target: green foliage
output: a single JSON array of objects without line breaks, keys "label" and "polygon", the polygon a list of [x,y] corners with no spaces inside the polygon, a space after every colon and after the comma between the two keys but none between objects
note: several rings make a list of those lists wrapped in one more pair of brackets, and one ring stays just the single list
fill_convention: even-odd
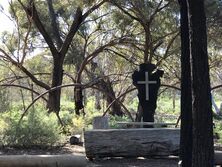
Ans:
[{"label": "green foliage", "polygon": [[47,53],[43,52],[35,56],[31,59],[28,59],[25,63],[25,64],[30,70],[30,72],[34,73],[38,72],[39,73],[43,73],[47,71],[51,71],[51,64],[50,62],[51,60],[43,55]]},{"label": "green foliage", "polygon": [[62,137],[60,133],[60,129],[58,124],[57,119],[54,115],[47,115],[45,114],[46,112],[40,109],[38,110],[34,110],[29,113],[23,120],[19,125],[18,122],[21,115],[20,113],[16,111],[12,111],[4,114],[2,114],[2,118],[0,122],[3,126],[1,128],[1,143],[2,145],[11,146],[20,146],[24,147],[39,146],[49,146],[58,145],[61,141]]},{"label": "green foliage", "polygon": [[[173,99],[173,96],[168,92],[163,93],[161,96],[158,97],[157,107],[156,111],[159,113],[163,113],[167,114],[178,115],[180,111],[180,96],[178,95],[176,95],[175,99]],[[174,102],[172,101],[175,100],[175,108],[173,108],[173,104]]]},{"label": "green foliage", "polygon": [[218,134],[219,136],[219,140],[218,138],[217,143],[222,143],[222,125],[221,120],[217,121],[213,121],[215,122],[214,134]]},{"label": "green foliage", "polygon": [[62,101],[60,115],[62,120],[65,125],[65,127],[66,131],[72,134],[81,134],[84,128],[85,129],[91,129],[92,127],[92,123],[93,117],[98,116],[103,114],[99,111],[95,109],[95,105],[94,103],[95,99],[91,97],[89,97],[87,101],[84,110],[85,108],[86,114],[84,115],[79,115],[79,116],[74,113],[74,102],[66,101]]},{"label": "green foliage", "polygon": [[109,116],[109,124],[110,128],[119,128],[117,124],[117,122],[126,122],[124,121],[128,122],[130,122],[132,121],[128,118],[130,117],[125,116],[121,117],[115,116]]},{"label": "green foliage", "polygon": [[84,128],[87,128],[87,126],[90,126],[86,124],[86,118],[85,120],[84,116],[80,115],[82,116],[77,116],[73,117],[72,122],[73,125],[72,130],[72,134],[81,134]]}]

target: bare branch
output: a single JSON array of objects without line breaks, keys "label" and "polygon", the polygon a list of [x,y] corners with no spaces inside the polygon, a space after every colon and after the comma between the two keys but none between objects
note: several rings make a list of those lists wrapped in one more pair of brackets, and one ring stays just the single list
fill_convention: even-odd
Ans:
[{"label": "bare branch", "polygon": [[[129,93],[135,90],[136,90],[136,88],[132,88],[132,89],[126,91],[122,94],[120,95],[111,102],[103,114],[103,116],[105,116],[109,110],[110,108],[116,101],[119,102],[119,99]],[[134,120],[131,115],[129,111],[127,109],[128,113],[128,114],[132,121],[134,122]]]},{"label": "bare branch", "polygon": [[42,35],[48,45],[50,50],[51,50],[52,56],[54,56],[58,55],[58,52],[50,36],[47,32],[42,23],[39,17],[38,13],[34,4],[34,3],[33,1],[29,7],[25,7],[20,0],[18,0],[22,6],[26,13],[34,22],[39,31]]},{"label": "bare branch", "polygon": [[222,85],[218,85],[213,87],[212,86],[211,91],[212,91],[219,88],[222,88]]},{"label": "bare branch", "polygon": [[58,89],[60,89],[66,87],[86,87],[90,85],[85,85],[79,84],[73,83],[75,84],[70,84],[58,86],[52,88],[44,92],[35,98],[32,102],[26,109],[23,113],[19,121],[19,123],[20,123],[28,111],[36,101],[43,97],[44,95],[54,91]]},{"label": "bare branch", "polygon": [[83,20],[84,20],[93,12],[101,6],[106,2],[108,2],[108,0],[102,0],[101,2],[95,5],[86,12],[83,16]]},{"label": "bare branch", "polygon": [[54,34],[57,46],[57,48],[61,49],[61,48],[63,44],[63,42],[60,36],[59,29],[59,25],[58,27],[56,15],[53,7],[52,0],[47,0],[48,5],[49,13],[51,20],[51,26],[53,33]]},{"label": "bare branch", "polygon": [[62,57],[65,57],[65,55],[67,52],[74,36],[78,30],[83,20],[82,11],[82,9],[78,7],[76,12],[75,17],[70,29],[62,46],[59,52],[61,53]]},{"label": "bare branch", "polygon": [[122,58],[131,63],[135,65],[139,65],[137,64],[133,61],[133,60],[128,58],[124,55],[111,49],[105,49],[106,51],[114,53],[116,55],[117,55]]},{"label": "bare branch", "polygon": [[158,66],[163,62],[161,61],[165,60],[168,56],[169,51],[175,40],[178,36],[180,33],[177,33],[169,42],[165,52],[161,60],[158,61],[156,65]]},{"label": "bare branch", "polygon": [[[36,94],[36,95],[40,95],[41,94],[37,92],[32,89],[21,85],[11,84],[0,84],[0,87],[16,87],[28,90]],[[42,96],[41,98],[44,99],[47,103],[47,99],[46,98]]]},{"label": "bare branch", "polygon": [[133,122],[134,120],[130,112],[129,111],[122,102],[121,102],[116,98],[113,96],[109,94],[104,90],[100,88],[96,87],[92,87],[92,88],[102,91],[104,93],[105,93],[113,99],[116,101],[114,102],[117,102],[122,106],[129,117]]},{"label": "bare branch", "polygon": [[78,30],[82,23],[88,16],[90,14],[95,10],[99,8],[102,4],[103,4],[108,0],[104,0],[99,3],[100,4],[95,5],[84,14],[82,16],[82,9],[79,7],[77,8],[74,20],[72,24],[69,32],[68,35],[67,35],[62,47],[59,52],[62,54],[60,55],[64,57],[67,52],[70,45],[74,36]]},{"label": "bare branch", "polygon": [[137,21],[143,25],[143,21],[139,18],[134,16],[122,7],[122,6],[115,2],[110,2],[113,4],[118,8],[124,13],[130,17],[132,19]]},{"label": "bare branch", "polygon": [[43,82],[39,80],[31,73],[21,64],[18,62],[17,62],[8,55],[4,50],[0,48],[0,52],[1,52],[3,53],[5,58],[10,61],[13,65],[17,67],[28,76],[29,76],[32,81],[36,84],[43,88],[48,89],[46,90],[50,89],[50,86],[49,86]]},{"label": "bare branch", "polygon": [[32,23],[28,18],[29,22],[29,26],[24,40],[23,52],[21,61],[19,62],[22,64],[23,64],[26,56],[26,51],[28,44],[28,38],[31,31]]},{"label": "bare branch", "polygon": [[170,3],[173,1],[170,1],[166,4],[164,6],[160,7],[162,5],[163,1],[164,0],[161,0],[156,8],[150,17],[149,21],[152,22],[152,21],[157,13],[161,11],[163,9],[170,5]]}]

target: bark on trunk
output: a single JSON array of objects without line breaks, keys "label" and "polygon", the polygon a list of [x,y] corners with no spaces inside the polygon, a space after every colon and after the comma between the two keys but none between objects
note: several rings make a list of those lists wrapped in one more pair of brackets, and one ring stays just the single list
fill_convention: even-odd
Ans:
[{"label": "bark on trunk", "polygon": [[190,57],[189,36],[189,31],[188,16],[187,5],[186,1],[182,0],[179,0],[180,7],[181,21],[180,19],[181,27],[181,126],[180,147],[180,158],[182,161],[182,167],[191,167],[192,165],[192,113],[192,103],[191,82],[191,78],[190,61]]},{"label": "bark on trunk", "polygon": [[138,104],[137,110],[136,117],[135,121],[137,122],[141,122],[142,118],[143,112],[142,108],[140,104]]},{"label": "bark on trunk", "polygon": [[192,84],[193,111],[193,142],[192,167],[213,167],[214,165],[213,133],[212,110],[210,88],[209,69],[207,47],[206,20],[204,8],[204,0],[188,0],[189,15],[190,37],[191,62]]},{"label": "bark on trunk", "polygon": [[83,101],[83,97],[82,88],[79,88],[75,87],[74,90],[74,97],[75,107],[75,111],[76,115],[80,115],[80,110],[84,108]]},{"label": "bark on trunk", "polygon": [[[58,86],[62,85],[63,77],[63,59],[61,58],[56,58],[55,60],[54,58],[54,63],[52,77],[52,82],[51,86],[52,88]],[[56,90],[49,93],[49,98],[48,102],[47,107],[49,110],[49,112],[51,112],[53,111],[57,113],[60,111],[60,101],[61,93],[61,89],[56,89]]]},{"label": "bark on trunk", "polygon": [[[106,92],[104,95],[108,105],[115,99],[113,98],[116,98],[115,92],[113,90],[111,82],[107,79],[106,81],[102,79],[99,84],[98,86]],[[118,102],[114,102],[112,106],[111,105],[111,110],[110,114],[112,115],[123,116],[123,112],[119,103]]]}]

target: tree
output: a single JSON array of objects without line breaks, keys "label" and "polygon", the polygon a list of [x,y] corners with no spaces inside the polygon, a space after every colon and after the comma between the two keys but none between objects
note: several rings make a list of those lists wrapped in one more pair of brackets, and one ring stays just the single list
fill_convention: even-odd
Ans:
[{"label": "tree", "polygon": [[[117,1],[118,0],[110,2],[115,6],[124,14],[133,20],[137,26],[136,30],[143,33],[136,35],[134,39],[132,37],[132,47],[138,52],[134,52],[134,57],[138,57],[140,63],[152,63],[158,66],[162,65],[163,63],[169,56],[174,54],[174,50],[171,51],[171,47],[173,46],[174,42],[178,35],[178,31],[176,22],[176,18],[172,11],[175,7],[175,4],[171,1],[153,1],[137,0]],[[141,107],[138,107],[137,121],[141,121],[142,112]],[[142,61],[140,56],[137,55],[142,54]],[[167,8],[172,5],[170,9]],[[171,23],[175,21],[175,24]],[[154,118],[150,119],[154,121]]]},{"label": "tree", "polygon": [[188,14],[187,5],[186,1],[182,0],[179,0],[180,8],[180,18],[181,28],[180,32],[181,38],[181,125],[180,146],[180,158],[182,161],[182,167],[191,167],[192,165],[192,137],[193,139],[192,130],[192,105],[191,84],[191,79],[190,58],[189,36]]},{"label": "tree", "polygon": [[213,128],[211,96],[210,92],[211,90],[210,85],[207,46],[206,19],[204,5],[204,0],[187,0],[189,12],[190,47],[191,59],[191,68],[192,90],[192,97],[193,103],[192,107],[193,113],[193,142],[192,165],[194,167],[214,167],[214,158],[213,135]]},{"label": "tree", "polygon": [[[37,85],[47,90],[54,87],[61,85],[63,80],[63,65],[65,57],[66,56],[73,38],[85,20],[93,11],[97,9],[106,2],[105,0],[97,2],[90,2],[91,7],[83,14],[82,9],[80,6],[77,7],[73,21],[66,36],[65,36],[60,32],[59,27],[58,20],[59,20],[58,16],[55,12],[53,6],[52,1],[50,0],[47,1],[51,26],[52,31],[48,31],[46,27],[50,27],[40,19],[40,15],[38,10],[43,9],[36,7],[36,3],[41,6],[44,6],[45,2],[31,0],[27,3],[23,3],[23,2],[19,0],[19,3],[27,15],[27,19],[28,29],[26,26],[27,32],[24,41],[24,45],[23,54],[21,59],[14,59],[4,49],[0,49],[4,56],[3,57],[19,68],[22,72],[29,76],[32,81]],[[47,84],[40,80],[32,74],[29,70],[24,67],[24,63],[25,57],[27,53],[28,47],[27,47],[29,40],[28,38],[30,34],[32,28],[32,23],[36,24],[35,25],[35,31],[39,32],[42,36],[44,41],[48,46],[49,50],[50,50],[53,62],[52,64],[53,66],[52,70],[51,85]],[[53,111],[58,114],[60,110],[60,103],[61,89],[57,89],[49,93],[48,104],[49,111]],[[15,16],[13,17],[18,19],[15,9],[12,3],[12,14]]]}]

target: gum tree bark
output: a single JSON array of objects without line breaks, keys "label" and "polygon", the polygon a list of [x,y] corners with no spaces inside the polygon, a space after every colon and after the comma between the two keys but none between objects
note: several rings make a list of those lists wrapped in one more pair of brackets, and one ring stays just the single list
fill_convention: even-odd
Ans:
[{"label": "gum tree bark", "polygon": [[192,95],[193,103],[192,107],[193,111],[193,143],[192,166],[195,167],[214,167],[214,159],[213,136],[213,129],[211,101],[210,86],[209,69],[207,47],[206,19],[204,8],[204,0],[187,0],[188,3],[189,15],[190,43],[191,61]]},{"label": "gum tree bark", "polygon": [[181,38],[181,125],[180,146],[180,158],[182,161],[182,167],[191,167],[192,165],[192,103],[191,82],[191,76],[190,61],[190,57],[189,36],[189,32],[188,17],[187,4],[185,0],[178,0],[180,5],[180,13],[181,17],[180,19],[181,29],[180,27],[181,34],[180,32]]}]

